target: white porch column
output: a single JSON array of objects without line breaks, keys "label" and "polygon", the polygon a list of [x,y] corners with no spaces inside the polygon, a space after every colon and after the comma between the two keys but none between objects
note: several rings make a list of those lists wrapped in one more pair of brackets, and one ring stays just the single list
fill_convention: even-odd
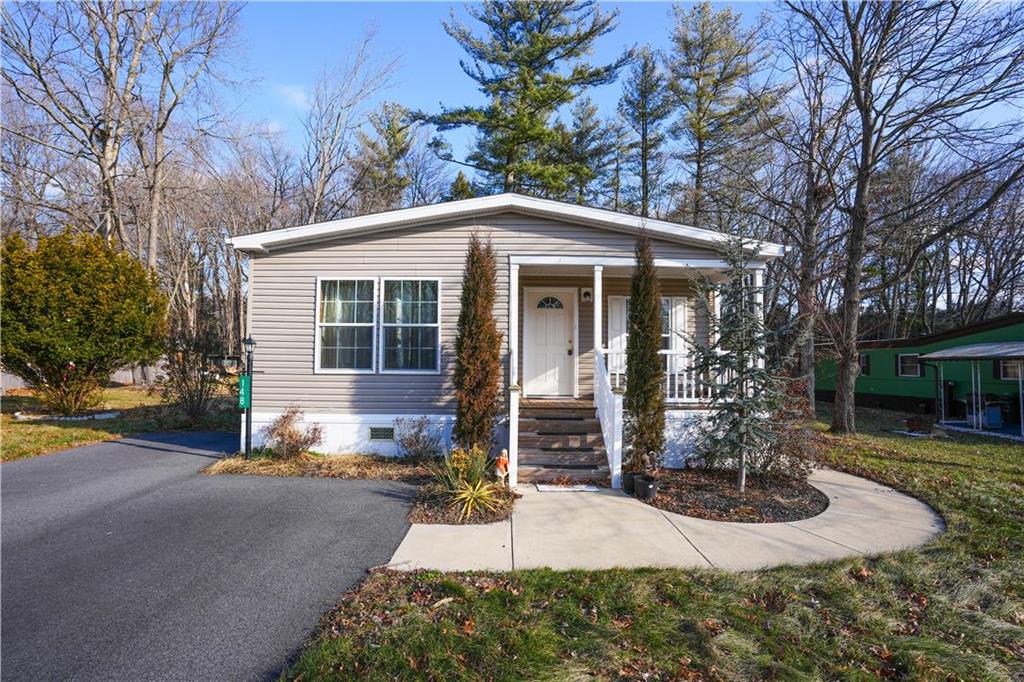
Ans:
[{"label": "white porch column", "polygon": [[517,487],[518,457],[518,432],[520,391],[518,381],[518,325],[519,303],[519,264],[510,263],[509,270],[509,290],[508,297],[509,303],[508,320],[509,374],[509,423],[508,428],[509,450],[508,479],[509,487]]},{"label": "white porch column", "polygon": [[511,263],[509,267],[509,290],[508,297],[509,305],[508,316],[509,382],[509,386],[518,386],[518,329],[519,299],[519,264]]},{"label": "white porch column", "polygon": [[[753,270],[754,302],[756,308],[755,312],[762,324],[764,320],[764,293],[763,289],[764,279],[764,271],[761,267]],[[762,357],[758,364],[762,369],[765,365],[765,358]],[[764,353],[765,349],[762,347],[760,352]]]},{"label": "white porch column", "polygon": [[602,338],[603,322],[603,294],[602,290],[603,278],[603,265],[595,265],[593,269],[593,303],[594,307],[593,318],[593,323],[594,349],[595,355],[603,350]]}]

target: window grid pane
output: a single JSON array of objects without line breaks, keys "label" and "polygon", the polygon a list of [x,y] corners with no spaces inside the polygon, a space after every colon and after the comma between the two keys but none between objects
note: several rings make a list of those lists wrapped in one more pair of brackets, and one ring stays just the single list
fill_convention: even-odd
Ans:
[{"label": "window grid pane", "polygon": [[384,284],[383,310],[382,369],[402,371],[437,371],[439,364],[438,282],[434,280],[386,280]]},{"label": "window grid pane", "polygon": [[374,367],[374,280],[321,280],[318,340],[320,344],[319,365],[321,369],[335,369],[365,371],[372,371]]}]

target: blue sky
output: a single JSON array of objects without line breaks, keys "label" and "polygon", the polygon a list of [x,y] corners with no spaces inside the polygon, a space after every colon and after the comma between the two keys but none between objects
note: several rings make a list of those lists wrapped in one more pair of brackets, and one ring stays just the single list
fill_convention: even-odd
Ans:
[{"label": "blue sky", "polygon": [[[361,2],[257,2],[247,5],[242,12],[236,75],[250,82],[231,97],[241,117],[282,131],[285,142],[298,151],[303,140],[299,120],[313,84],[325,66],[341,62],[368,27],[375,27],[378,53],[398,56],[400,63],[394,87],[382,94],[381,99],[395,100],[410,108],[437,111],[442,103],[451,106],[481,102],[481,97],[471,79],[463,73],[458,63],[465,53],[444,31],[440,22],[453,10],[471,25],[478,22],[468,19],[462,3],[424,2],[365,3]],[[598,41],[592,60],[607,63],[628,47],[646,43],[658,48],[668,48],[671,25],[671,4],[648,2],[602,3],[604,10],[620,9],[618,28]],[[589,92],[605,114],[612,114],[622,86],[617,83],[593,89]],[[753,21],[766,6],[760,3],[733,3],[732,7],[743,14],[745,23]],[[469,143],[471,131],[446,134],[459,151]]]}]

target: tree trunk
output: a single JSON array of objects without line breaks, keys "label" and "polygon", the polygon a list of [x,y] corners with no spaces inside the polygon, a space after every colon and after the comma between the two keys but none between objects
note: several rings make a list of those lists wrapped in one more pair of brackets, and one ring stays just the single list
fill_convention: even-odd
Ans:
[{"label": "tree trunk", "polygon": [[[837,380],[831,429],[838,433],[855,433],[855,383],[859,374],[858,351],[859,319],[861,303],[861,280],[869,213],[868,205],[870,188],[869,164],[862,163],[858,173],[856,194],[851,213],[851,227],[847,244],[847,260],[844,278],[840,338],[837,344]],[[862,146],[862,154],[870,154],[871,137],[865,134]]]}]

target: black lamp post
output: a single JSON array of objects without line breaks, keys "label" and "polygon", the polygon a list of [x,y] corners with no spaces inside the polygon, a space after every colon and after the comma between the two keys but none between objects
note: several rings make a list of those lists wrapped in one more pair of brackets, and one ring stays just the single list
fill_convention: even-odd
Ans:
[{"label": "black lamp post", "polygon": [[243,345],[246,353],[246,361],[245,372],[248,379],[246,383],[246,387],[248,394],[246,402],[245,435],[245,460],[251,459],[252,447],[252,387],[253,365],[253,355],[256,344],[255,340],[250,336],[243,341]]}]

